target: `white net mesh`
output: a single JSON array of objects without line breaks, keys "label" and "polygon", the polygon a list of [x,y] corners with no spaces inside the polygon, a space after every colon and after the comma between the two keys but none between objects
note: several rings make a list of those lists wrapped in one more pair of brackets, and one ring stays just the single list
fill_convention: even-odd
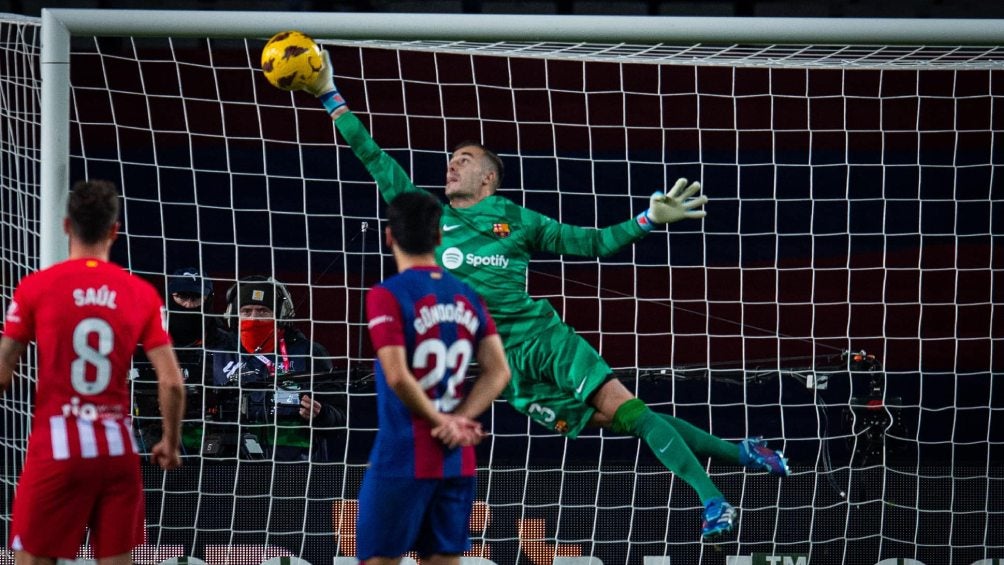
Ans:
[{"label": "white net mesh", "polygon": [[999,46],[952,46],[932,45],[918,46],[862,45],[717,45],[627,44],[605,45],[586,43],[538,43],[510,42],[362,40],[342,43],[364,47],[416,50],[435,52],[457,52],[530,58],[594,61],[740,67],[782,67],[878,69],[907,68],[979,69],[1000,68],[1004,62],[1004,50]]},{"label": "white net mesh", "polygon": [[[711,462],[712,478],[743,514],[738,532],[715,546],[699,543],[699,502],[690,488],[665,471],[638,440],[592,431],[570,442],[496,402],[487,425],[494,435],[479,451],[479,510],[472,525],[475,553],[498,563],[550,563],[558,556],[590,556],[609,565],[666,556],[674,563],[740,563],[751,555],[806,555],[812,563],[874,563],[887,557],[962,564],[1004,555],[1000,507],[1002,430],[1000,302],[1001,51],[999,47],[668,46],[415,42],[328,43],[340,89],[376,139],[425,189],[441,190],[447,153],[461,139],[484,140],[506,163],[503,196],[571,224],[603,227],[642,211],[650,193],[682,177],[700,179],[711,201],[704,222],[682,222],[604,260],[540,256],[531,265],[530,293],[551,300],[565,319],[595,345],[626,384],[657,411],[672,413],[729,440],[761,434],[792,458],[794,475],[783,480]],[[304,386],[335,393],[347,406],[348,424],[314,433],[332,456],[312,464],[252,459],[237,446],[208,458],[190,446],[183,470],[165,475],[146,468],[148,543],[135,554],[140,563],[188,553],[215,563],[252,563],[287,553],[318,563],[354,554],[354,502],[375,428],[370,352],[360,308],[363,290],[394,270],[380,243],[381,201],[371,180],[311,96],[277,92],[256,71],[261,40],[79,39],[72,54],[71,176],[115,179],[124,193],[125,229],[113,259],[166,290],[165,275],[181,267],[196,266],[214,283],[214,312],[223,312],[225,291],[237,277],[265,274],[287,283],[295,305],[294,324],[328,349],[336,377],[307,379]],[[4,22],[3,125],[2,293],[6,302],[19,277],[37,268],[37,26]],[[33,364],[3,400],[4,526],[24,449]],[[188,433],[228,426],[215,411],[217,387],[202,384],[190,369]],[[137,382],[140,429],[158,423]]]},{"label": "white net mesh", "polygon": [[[5,309],[18,280],[38,268],[39,218],[39,148],[38,133],[40,97],[38,26],[33,20],[12,18],[0,24],[0,144],[0,252],[0,291]],[[29,432],[33,390],[28,381],[17,379],[0,400],[0,460],[2,488],[0,496],[0,521],[8,525],[16,480],[22,467]],[[29,349],[30,361],[17,367],[20,373],[29,375],[35,354]]]}]

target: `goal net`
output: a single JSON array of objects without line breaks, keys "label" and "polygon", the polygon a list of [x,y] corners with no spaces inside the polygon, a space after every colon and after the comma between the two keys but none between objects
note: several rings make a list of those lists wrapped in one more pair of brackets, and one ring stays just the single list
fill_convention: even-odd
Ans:
[{"label": "goal net", "polygon": [[[183,267],[199,268],[216,290],[210,312],[223,314],[226,290],[240,277],[265,274],[286,284],[294,304],[293,324],[328,350],[335,373],[301,378],[303,388],[334,394],[347,410],[347,423],[311,433],[311,443],[324,442],[329,457],[310,462],[273,461],[241,450],[202,456],[200,446],[186,448],[183,468],[166,474],[146,464],[147,540],[133,555],[142,564],[190,554],[212,563],[256,563],[291,554],[316,564],[354,555],[356,496],[376,428],[371,352],[362,311],[364,290],[395,270],[381,239],[383,204],[372,181],[312,96],[273,89],[257,69],[260,51],[270,33],[293,27],[311,32],[329,50],[340,90],[379,144],[402,164],[418,185],[440,195],[448,154],[460,140],[481,140],[500,155],[507,171],[499,194],[569,224],[604,227],[645,210],[649,195],[683,177],[700,181],[709,200],[705,220],[679,222],[606,259],[540,255],[532,261],[528,292],[547,301],[602,354],[622,381],[656,411],[675,415],[730,441],[759,434],[791,458],[793,475],[783,479],[705,460],[713,480],[742,514],[737,530],[716,544],[700,543],[700,501],[691,489],[665,469],[637,439],[591,430],[572,442],[496,402],[484,422],[492,434],[478,450],[479,484],[470,555],[497,563],[875,563],[889,558],[964,565],[1004,557],[1004,509],[1004,417],[1002,297],[1002,51],[1000,47],[801,44],[642,43],[628,36],[594,43],[495,41],[337,39],[312,30],[312,19],[278,19],[272,32],[236,37],[222,14],[192,16],[220,32],[197,34],[154,11],[104,33],[96,23],[70,41],[67,176],[51,197],[44,190],[44,136],[42,104],[39,21],[4,17],[0,27],[0,183],[0,291],[5,308],[20,277],[41,267],[51,229],[40,217],[60,207],[70,180],[111,178],[123,192],[123,230],[112,259],[167,292],[167,275]],[[4,539],[31,420],[35,364],[19,366],[13,387],[0,400]],[[215,385],[189,370],[187,432],[197,437],[220,423]],[[160,425],[147,383],[135,379],[136,424],[142,444]]]}]

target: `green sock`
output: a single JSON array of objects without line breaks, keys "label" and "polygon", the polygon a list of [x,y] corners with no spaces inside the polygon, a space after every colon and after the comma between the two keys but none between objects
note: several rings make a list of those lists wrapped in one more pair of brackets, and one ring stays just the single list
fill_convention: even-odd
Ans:
[{"label": "green sock", "polygon": [[683,438],[694,454],[703,457],[710,457],[718,462],[734,464],[739,464],[739,446],[719,438],[679,418],[667,414],[655,413],[672,426]]},{"label": "green sock", "polygon": [[612,430],[619,433],[626,433],[642,439],[650,448],[663,465],[690,485],[697,493],[703,503],[722,494],[713,483],[676,428],[652,411],[639,399],[633,398],[620,406],[613,417]]}]

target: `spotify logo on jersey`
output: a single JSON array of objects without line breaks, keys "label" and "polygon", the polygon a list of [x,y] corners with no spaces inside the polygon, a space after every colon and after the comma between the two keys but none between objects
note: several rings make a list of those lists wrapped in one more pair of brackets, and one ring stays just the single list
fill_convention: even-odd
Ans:
[{"label": "spotify logo on jersey", "polygon": [[462,265],[464,257],[463,252],[456,247],[452,247],[443,251],[442,258],[441,258],[443,266],[452,270]]},{"label": "spotify logo on jersey", "polygon": [[445,250],[442,255],[441,260],[444,267],[451,270],[466,264],[474,268],[487,267],[506,269],[509,263],[509,259],[505,255],[499,254],[485,256],[469,253],[465,256],[459,248],[452,247]]}]

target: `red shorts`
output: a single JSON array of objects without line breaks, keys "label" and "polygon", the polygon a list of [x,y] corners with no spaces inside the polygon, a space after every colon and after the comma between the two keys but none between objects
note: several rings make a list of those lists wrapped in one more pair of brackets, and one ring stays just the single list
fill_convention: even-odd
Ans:
[{"label": "red shorts", "polygon": [[39,557],[75,558],[85,538],[86,527],[90,527],[90,543],[96,558],[109,557],[130,552],[144,541],[144,497],[138,457],[134,454],[88,459],[77,458],[59,461],[32,459],[29,454],[15,493],[10,543],[13,549],[22,550]]}]

